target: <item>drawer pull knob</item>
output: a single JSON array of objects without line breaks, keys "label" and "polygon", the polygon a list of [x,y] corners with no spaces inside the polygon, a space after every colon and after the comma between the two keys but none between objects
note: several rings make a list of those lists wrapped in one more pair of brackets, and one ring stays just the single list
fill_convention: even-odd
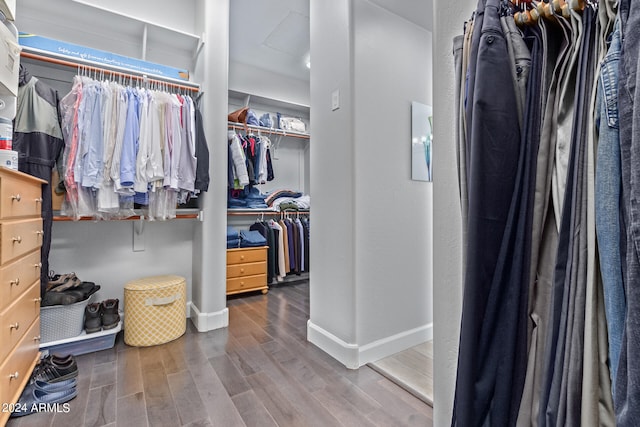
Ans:
[{"label": "drawer pull knob", "polygon": [[34,263],[34,267],[38,269],[41,269],[42,267],[42,263],[40,262],[35,264]]},{"label": "drawer pull knob", "polygon": [[19,372],[17,371],[14,373],[9,375],[9,379],[12,380],[17,380],[19,377]]},{"label": "drawer pull knob", "polygon": [[243,269],[244,268],[240,269],[240,273],[244,273],[246,271]]},{"label": "drawer pull knob", "polygon": [[18,286],[20,283],[20,279],[18,278],[15,279],[10,281],[10,285],[13,285]]},{"label": "drawer pull knob", "polygon": [[243,256],[242,254],[240,257],[241,260],[244,260],[245,258],[244,254]]},{"label": "drawer pull knob", "polygon": [[34,341],[39,342],[41,340],[41,336],[39,334],[37,337],[36,335],[33,339]]},{"label": "drawer pull knob", "polygon": [[42,300],[42,298],[40,297],[36,298],[34,300],[35,303],[40,303]]},{"label": "drawer pull knob", "polygon": [[16,236],[18,237],[13,237],[12,240],[15,244],[15,242],[20,243],[22,242],[22,240],[21,236]]},{"label": "drawer pull knob", "polygon": [[44,235],[44,231],[43,230],[39,230],[35,232],[38,236],[42,236]]},{"label": "drawer pull knob", "polygon": [[43,199],[41,198],[36,198],[35,200],[36,204],[38,203],[42,203],[43,201]]},{"label": "drawer pull knob", "polygon": [[14,329],[17,330],[18,330],[20,325],[19,326],[19,322],[14,323],[16,324],[10,324],[9,327],[10,325],[10,330]]},{"label": "drawer pull knob", "polygon": [[21,195],[19,194],[15,195],[11,195],[12,201],[14,200],[18,202],[22,201],[21,200]]}]

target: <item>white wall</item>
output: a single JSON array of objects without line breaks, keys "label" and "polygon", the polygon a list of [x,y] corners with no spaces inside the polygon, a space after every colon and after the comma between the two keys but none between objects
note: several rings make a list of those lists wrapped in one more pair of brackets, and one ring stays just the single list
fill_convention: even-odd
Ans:
[{"label": "white wall", "polygon": [[141,235],[144,242],[145,251],[133,251],[134,223],[140,221],[107,221],[53,222],[52,243],[49,261],[50,269],[58,273],[74,272],[82,281],[91,281],[101,286],[96,302],[108,298],[118,298],[123,302],[123,288],[126,282],[143,277],[167,274],[175,274],[186,278],[187,284],[187,301],[191,300],[192,269],[191,264],[194,220],[181,220],[170,223],[166,222],[144,222]]},{"label": "white wall", "polygon": [[[314,201],[311,258],[311,315],[308,331],[310,340],[349,367],[356,367],[427,340],[432,332],[431,223],[431,184],[411,181],[411,100],[431,104],[431,34],[422,28],[366,0],[330,3],[311,0],[311,47],[313,59],[311,74],[311,120],[314,125],[314,137],[311,147],[311,196]],[[331,93],[340,90],[340,109],[331,112]]]},{"label": "white wall", "polygon": [[358,343],[365,344],[432,323],[432,218],[432,183],[411,180],[411,100],[431,105],[431,33],[420,27],[366,0],[356,0],[354,4],[355,74],[355,199],[357,216],[355,221],[358,330]]},{"label": "white wall", "polygon": [[434,233],[433,245],[436,249],[433,255],[434,306],[434,426],[451,425],[451,419],[457,363],[458,342],[462,305],[462,245],[460,207],[458,193],[454,131],[454,70],[452,50],[453,37],[461,33],[464,20],[470,17],[474,4],[473,0],[463,0],[454,4],[443,0],[435,0],[434,7],[434,146],[434,186],[433,197],[434,201],[433,220]]},{"label": "white wall", "polygon": [[[143,58],[143,44],[144,22],[90,6],[71,0],[19,0],[17,4],[15,23],[19,31],[31,33],[63,41],[135,58]],[[170,0],[156,1],[152,2],[119,0],[115,2],[88,0],[105,8],[167,26],[178,31],[170,31],[151,25],[147,25],[147,41],[146,60],[178,68],[191,70],[193,66],[193,55],[197,45],[197,40],[193,35],[201,36],[195,26],[195,0],[185,0],[180,2],[180,13],[176,13],[176,3]]]},{"label": "white wall", "polygon": [[178,30],[190,33],[196,33],[196,0],[182,0],[178,3],[173,0],[154,0],[151,7],[149,3],[142,1],[120,0],[80,0],[80,1],[100,8],[104,8],[128,15],[133,17],[150,23],[168,27]]},{"label": "white wall", "polygon": [[[311,196],[313,205],[313,225],[310,243],[310,319],[316,325],[346,343],[356,343],[355,258],[355,229],[353,116],[351,95],[352,47],[350,2],[339,0],[311,0],[310,13],[311,49],[313,56],[310,84],[311,90],[311,121],[315,126],[310,151],[311,164],[310,173]],[[337,89],[341,93],[341,108],[331,112],[331,93]]]},{"label": "white wall", "polygon": [[303,106],[310,106],[310,101],[309,82],[278,74],[268,70],[260,68],[259,64],[255,65],[250,65],[232,61],[229,65],[229,89],[240,92],[247,93]]}]

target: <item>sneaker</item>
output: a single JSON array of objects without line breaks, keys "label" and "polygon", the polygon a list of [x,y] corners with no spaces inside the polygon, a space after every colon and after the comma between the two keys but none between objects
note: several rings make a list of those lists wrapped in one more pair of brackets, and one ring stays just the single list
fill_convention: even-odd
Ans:
[{"label": "sneaker", "polygon": [[49,384],[50,391],[37,387],[32,384],[28,384],[23,391],[11,414],[11,418],[19,417],[39,412],[42,405],[46,408],[63,404],[71,400],[77,396],[77,388],[75,383],[68,383],[63,387],[51,389]]},{"label": "sneaker", "polygon": [[111,329],[116,327],[120,323],[120,318],[118,309],[119,299],[109,299],[101,302],[102,308],[102,325],[103,329]]},{"label": "sneaker", "polygon": [[99,332],[102,328],[102,316],[103,312],[101,303],[92,303],[85,306],[84,321],[84,328],[87,334],[92,333]]},{"label": "sneaker", "polygon": [[39,381],[49,383],[53,383],[77,377],[78,373],[78,367],[74,358],[70,358],[63,363],[56,362],[54,358],[45,358],[35,367],[31,378],[31,382]]}]

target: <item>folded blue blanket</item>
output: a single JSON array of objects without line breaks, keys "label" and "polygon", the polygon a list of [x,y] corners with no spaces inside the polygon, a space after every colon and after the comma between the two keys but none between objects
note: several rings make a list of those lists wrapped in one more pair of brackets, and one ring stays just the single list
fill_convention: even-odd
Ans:
[{"label": "folded blue blanket", "polygon": [[238,230],[230,226],[227,226],[227,241],[231,240],[235,240],[240,238],[240,234]]},{"label": "folded blue blanket", "polygon": [[240,233],[241,243],[241,247],[249,247],[262,246],[266,245],[266,239],[258,231],[254,230],[241,230]]}]

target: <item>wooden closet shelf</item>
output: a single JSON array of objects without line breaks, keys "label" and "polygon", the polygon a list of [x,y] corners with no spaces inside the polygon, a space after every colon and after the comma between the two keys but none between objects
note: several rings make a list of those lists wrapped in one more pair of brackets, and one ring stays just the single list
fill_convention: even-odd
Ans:
[{"label": "wooden closet shelf", "polygon": [[[181,209],[176,212],[175,218],[164,220],[156,220],[159,221],[168,221],[178,219],[199,219],[201,211],[197,209]],[[132,216],[124,218],[108,219],[101,219],[93,217],[81,217],[78,221],[124,221],[144,219],[149,219],[139,210],[135,210],[136,214]],[[60,215],[59,212],[54,212],[53,221],[77,221],[73,217],[65,216]]]}]

